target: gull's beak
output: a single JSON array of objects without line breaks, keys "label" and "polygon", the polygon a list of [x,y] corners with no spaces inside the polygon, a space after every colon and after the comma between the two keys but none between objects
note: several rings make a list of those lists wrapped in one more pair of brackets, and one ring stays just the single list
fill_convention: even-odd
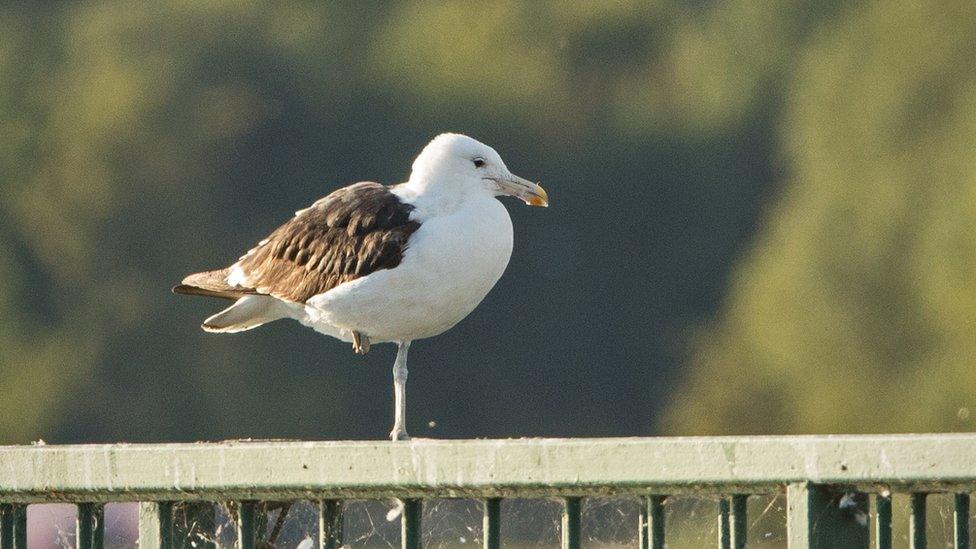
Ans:
[{"label": "gull's beak", "polygon": [[511,196],[515,196],[531,206],[547,207],[549,199],[545,190],[540,186],[530,181],[514,175],[509,175],[508,178],[501,178],[495,179],[500,194]]}]

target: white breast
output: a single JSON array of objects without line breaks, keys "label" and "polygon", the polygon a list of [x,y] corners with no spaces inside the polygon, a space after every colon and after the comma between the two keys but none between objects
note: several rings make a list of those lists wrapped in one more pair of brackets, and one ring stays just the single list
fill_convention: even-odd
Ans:
[{"label": "white breast", "polygon": [[480,303],[502,274],[511,256],[513,231],[509,213],[498,200],[488,196],[474,196],[451,213],[422,220],[422,225],[411,237],[402,261],[396,268],[378,271],[314,297],[307,302],[306,317],[298,319],[324,333],[349,341],[353,330],[366,334],[373,342],[411,340],[438,335],[464,318]]}]

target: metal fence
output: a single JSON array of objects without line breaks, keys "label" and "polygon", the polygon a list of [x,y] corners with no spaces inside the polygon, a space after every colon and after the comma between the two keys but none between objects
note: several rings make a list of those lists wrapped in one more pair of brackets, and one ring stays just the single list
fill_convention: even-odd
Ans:
[{"label": "metal fence", "polygon": [[415,440],[408,442],[324,442],[252,441],[182,444],[136,444],[0,447],[0,549],[26,547],[26,505],[67,501],[78,505],[76,538],[79,549],[103,546],[105,502],[140,502],[140,547],[183,546],[173,519],[175,504],[187,502],[232,502],[238,547],[253,548],[262,544],[256,518],[266,501],[319,501],[319,547],[336,548],[343,544],[343,500],[398,498],[404,505],[400,516],[402,548],[419,548],[423,501],[435,498],[476,498],[483,501],[483,546],[500,548],[500,503],[503,498],[560,498],[563,503],[561,546],[574,549],[581,546],[581,502],[584,497],[637,496],[643,501],[636,528],[641,548],[662,549],[667,541],[661,506],[667,496],[689,494],[716,497],[717,547],[745,548],[747,495],[785,493],[787,501],[787,543],[790,548],[892,547],[892,493],[910,493],[909,547],[920,549],[926,546],[925,511],[927,494],[954,493],[954,547],[969,547],[969,493],[976,485],[976,434],[932,435],[470,440]]}]

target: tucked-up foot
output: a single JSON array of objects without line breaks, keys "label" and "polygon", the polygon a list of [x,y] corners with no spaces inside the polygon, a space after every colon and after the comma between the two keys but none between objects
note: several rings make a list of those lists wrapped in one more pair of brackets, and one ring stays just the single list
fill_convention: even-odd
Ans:
[{"label": "tucked-up foot", "polygon": [[400,428],[395,427],[390,435],[392,441],[405,441],[410,440],[410,437],[404,428],[400,427]]},{"label": "tucked-up foot", "polygon": [[370,349],[370,341],[368,336],[357,331],[353,331],[353,344],[352,342],[353,349],[356,354],[364,355],[368,353]]}]

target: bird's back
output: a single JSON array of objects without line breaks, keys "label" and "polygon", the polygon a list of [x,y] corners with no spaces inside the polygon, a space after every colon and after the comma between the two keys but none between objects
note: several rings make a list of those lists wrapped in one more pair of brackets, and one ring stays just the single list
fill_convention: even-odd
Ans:
[{"label": "bird's back", "polygon": [[308,301],[317,320],[335,326],[358,326],[376,342],[420,339],[440,334],[464,318],[481,302],[503,273],[511,256],[513,237],[512,223],[507,211],[499,201],[489,196],[472,200],[450,214],[428,217],[419,211],[420,228],[409,239],[402,261],[396,269],[378,271],[364,278],[341,285]]}]

